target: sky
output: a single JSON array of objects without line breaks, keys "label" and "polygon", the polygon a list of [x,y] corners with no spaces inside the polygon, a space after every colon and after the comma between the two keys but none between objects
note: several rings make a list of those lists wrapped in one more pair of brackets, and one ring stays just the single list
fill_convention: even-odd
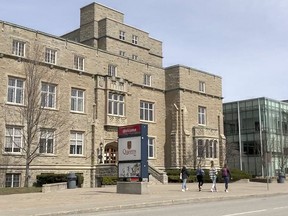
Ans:
[{"label": "sky", "polygon": [[80,27],[80,8],[94,2],[110,7],[124,14],[124,23],[149,33],[150,37],[154,38],[163,42],[163,66],[166,67],[178,64],[204,71],[222,77],[223,102],[228,102],[260,97],[266,97],[277,100],[288,100],[288,0],[282,0],[94,0],[51,0],[47,1],[35,0],[0,0],[0,20],[12,23],[37,30],[54,35],[59,36],[76,29]]}]

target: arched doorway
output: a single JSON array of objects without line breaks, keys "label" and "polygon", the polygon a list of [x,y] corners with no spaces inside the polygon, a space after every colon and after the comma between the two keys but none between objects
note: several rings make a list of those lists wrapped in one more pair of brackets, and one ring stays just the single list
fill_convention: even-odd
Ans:
[{"label": "arched doorway", "polygon": [[116,164],[118,161],[118,157],[117,159],[118,153],[118,143],[116,142],[112,142],[107,144],[106,143],[104,150],[104,164]]}]

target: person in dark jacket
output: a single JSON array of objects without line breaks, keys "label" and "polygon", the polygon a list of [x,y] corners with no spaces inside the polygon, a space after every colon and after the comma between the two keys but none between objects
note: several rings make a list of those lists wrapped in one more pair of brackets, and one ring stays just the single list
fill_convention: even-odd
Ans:
[{"label": "person in dark jacket", "polygon": [[225,192],[228,192],[228,187],[229,179],[231,178],[231,174],[229,169],[227,165],[226,163],[222,169],[222,178],[224,179],[225,187]]},{"label": "person in dark jacket", "polygon": [[202,187],[204,183],[203,176],[204,178],[204,173],[205,173],[203,169],[201,168],[201,164],[199,164],[197,169],[196,172],[196,176],[198,183],[198,188],[200,192],[202,189]]},{"label": "person in dark jacket", "polygon": [[182,170],[181,168],[182,178],[182,190],[184,193],[187,189],[188,191],[187,184],[187,178],[189,177],[189,173],[186,167],[187,166],[183,166]]}]

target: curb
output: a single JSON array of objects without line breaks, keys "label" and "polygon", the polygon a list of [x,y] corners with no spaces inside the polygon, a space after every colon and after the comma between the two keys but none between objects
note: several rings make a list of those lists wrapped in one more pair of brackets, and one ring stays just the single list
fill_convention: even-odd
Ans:
[{"label": "curb", "polygon": [[75,210],[67,211],[63,211],[51,213],[39,214],[34,215],[36,216],[52,216],[78,214],[102,212],[108,211],[119,210],[132,209],[136,209],[150,207],[157,207],[162,206],[175,205],[188,204],[198,202],[203,202],[224,201],[229,199],[229,200],[233,199],[234,200],[246,198],[275,196],[280,195],[285,195],[282,193],[275,193],[271,194],[258,194],[242,195],[238,195],[223,197],[205,197],[201,198],[179,199],[175,199],[162,201],[150,202],[146,202],[135,204],[125,205],[121,205],[109,206],[92,208]]}]

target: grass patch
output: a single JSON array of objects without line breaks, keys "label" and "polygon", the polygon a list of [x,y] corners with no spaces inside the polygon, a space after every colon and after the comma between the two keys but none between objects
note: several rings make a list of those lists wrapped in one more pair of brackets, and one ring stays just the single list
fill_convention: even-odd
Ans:
[{"label": "grass patch", "polygon": [[40,187],[27,187],[29,188],[24,187],[21,187],[17,188],[0,188],[0,195],[18,194],[25,193],[37,193],[42,192],[42,188]]}]

